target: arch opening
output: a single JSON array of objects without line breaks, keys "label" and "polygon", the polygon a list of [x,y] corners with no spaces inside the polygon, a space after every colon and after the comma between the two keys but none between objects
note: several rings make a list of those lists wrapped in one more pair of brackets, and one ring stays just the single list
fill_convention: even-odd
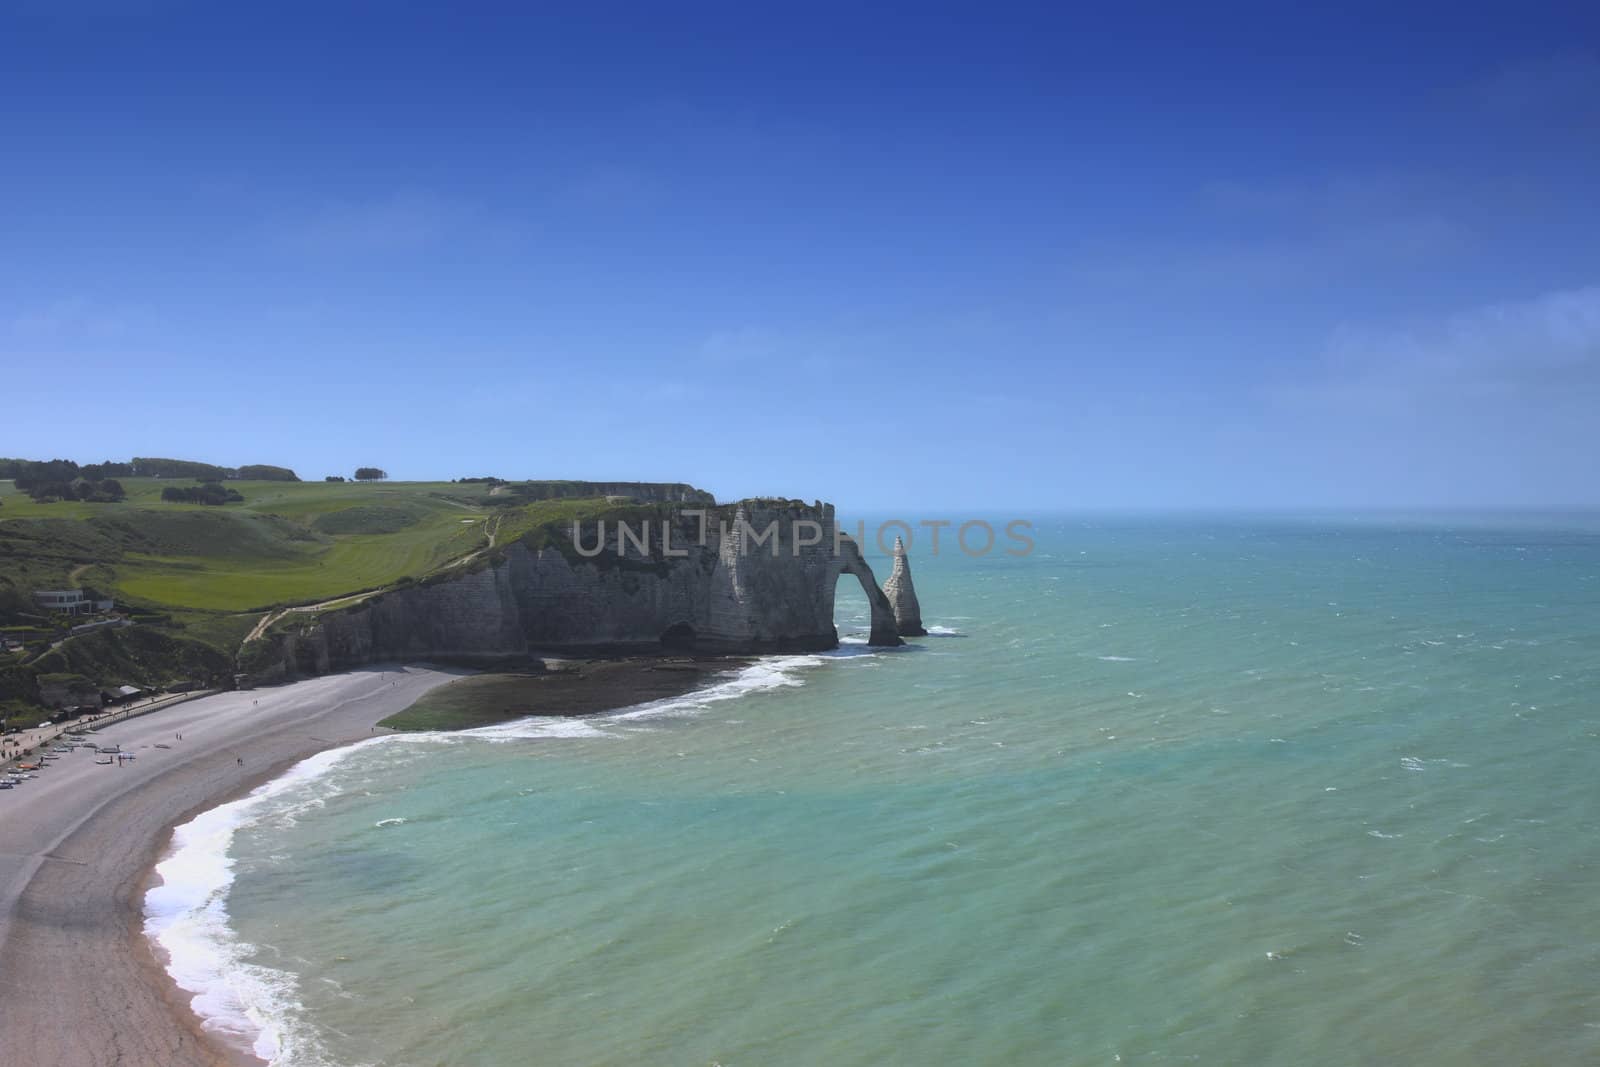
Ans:
[{"label": "arch opening", "polygon": [[[898,633],[892,608],[869,566],[851,539],[841,539],[842,557],[841,575],[850,574],[858,580],[860,589],[866,601],[868,631],[867,644],[877,646],[897,646],[904,643]],[[835,593],[835,618],[838,618],[838,597]]]},{"label": "arch opening", "polygon": [[697,638],[695,630],[689,623],[681,621],[670,626],[660,635],[659,642],[664,649],[671,651],[693,651]]}]

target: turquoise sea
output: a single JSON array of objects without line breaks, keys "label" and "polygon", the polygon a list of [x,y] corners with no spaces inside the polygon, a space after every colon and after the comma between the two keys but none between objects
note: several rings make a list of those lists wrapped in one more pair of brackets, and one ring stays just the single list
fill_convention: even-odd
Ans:
[{"label": "turquoise sea", "polygon": [[592,720],[533,720],[476,734],[389,738],[317,757],[253,798],[204,815],[183,830],[154,919],[209,1019],[286,1065],[1289,1064],[1507,1065],[1600,1062],[1600,523],[1589,518],[1035,518],[1037,549],[1025,558],[911,551],[929,635],[896,652],[864,648],[865,604],[847,577],[839,586],[841,631],[854,637],[836,654],[768,659],[698,697]]}]

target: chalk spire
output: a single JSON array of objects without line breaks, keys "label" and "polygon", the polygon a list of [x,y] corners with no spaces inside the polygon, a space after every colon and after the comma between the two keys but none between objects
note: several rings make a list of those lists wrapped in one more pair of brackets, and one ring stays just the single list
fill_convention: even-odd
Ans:
[{"label": "chalk spire", "polygon": [[893,551],[893,563],[890,576],[884,584],[883,589],[891,604],[899,633],[903,636],[921,636],[927,633],[922,624],[919,602],[914,587],[903,539],[897,535]]}]

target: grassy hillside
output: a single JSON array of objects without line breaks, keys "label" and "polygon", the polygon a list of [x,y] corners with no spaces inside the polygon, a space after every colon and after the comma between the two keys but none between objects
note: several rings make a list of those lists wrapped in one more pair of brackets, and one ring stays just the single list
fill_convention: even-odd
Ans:
[{"label": "grassy hillside", "polygon": [[[129,499],[119,504],[37,503],[0,482],[0,582],[27,591],[42,585],[91,584],[132,605],[167,610],[234,613],[263,611],[277,605],[314,601],[422,575],[486,545],[487,493],[479,486],[446,483],[296,483],[235,481],[227,484],[245,497],[244,503],[219,507],[162,502],[160,492],[172,480],[124,479]],[[73,574],[85,565],[94,572]]]},{"label": "grassy hillside", "polygon": [[[486,483],[341,483],[231,480],[227,483],[244,501],[221,506],[162,501],[162,489],[190,483],[183,479],[123,478],[127,499],[119,503],[37,502],[0,480],[0,632],[29,644],[22,656],[1,656],[0,704],[23,697],[40,666],[76,671],[106,682],[200,675],[219,680],[227,675],[248,633],[282,608],[318,604],[405,581],[441,579],[460,567],[486,564],[515,541],[570,549],[563,535],[574,519],[639,518],[663,514],[679,505],[635,504],[613,497],[573,495],[586,483],[522,483],[517,493],[497,492]],[[138,626],[69,638],[67,618],[39,611],[30,598],[36,589],[88,587],[115,598]],[[302,624],[313,615],[286,615],[276,626]]]}]

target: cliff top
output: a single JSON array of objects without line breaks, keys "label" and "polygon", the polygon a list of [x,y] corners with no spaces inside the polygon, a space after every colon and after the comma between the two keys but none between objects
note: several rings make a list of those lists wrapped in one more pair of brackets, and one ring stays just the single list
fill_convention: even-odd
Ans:
[{"label": "cliff top", "polygon": [[[250,632],[268,615],[288,605],[315,604],[437,574],[470,562],[504,537],[522,536],[555,520],[636,507],[679,507],[712,502],[711,494],[683,483],[544,481],[522,482],[298,482],[239,479],[225,483],[239,498],[221,505],[163,498],[163,491],[185,482],[171,478],[122,477],[125,499],[118,502],[37,501],[8,481],[0,481],[0,635],[23,644],[22,652],[0,652],[0,712],[32,685],[17,682],[18,674],[51,649],[52,669],[76,669],[75,653],[107,642],[139,649],[113,660],[129,682],[160,683],[162,671],[180,676],[185,658],[197,664],[227,664]],[[35,590],[85,587],[116,600],[116,611],[138,624],[91,643],[68,632],[87,619],[43,610],[31,597]],[[188,657],[167,649],[143,662],[157,634],[194,652]],[[109,661],[101,649],[88,659],[95,669]]]}]

